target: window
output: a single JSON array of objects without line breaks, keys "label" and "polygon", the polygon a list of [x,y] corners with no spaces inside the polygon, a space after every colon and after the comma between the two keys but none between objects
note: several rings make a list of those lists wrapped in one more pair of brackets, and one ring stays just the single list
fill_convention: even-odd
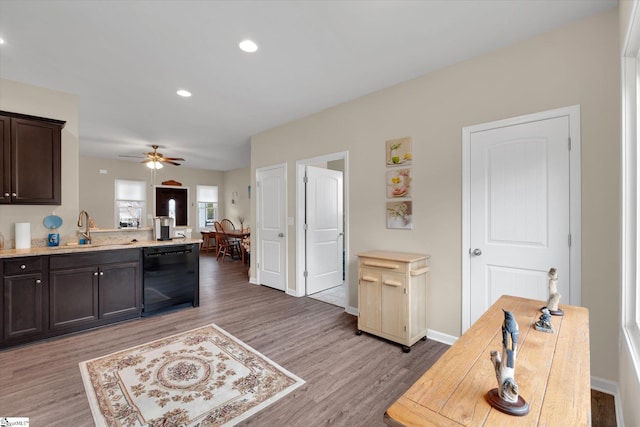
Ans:
[{"label": "window", "polygon": [[214,223],[218,217],[218,186],[212,186],[198,185],[197,188],[198,223],[198,229],[213,228]]},{"label": "window", "polygon": [[135,228],[144,226],[144,219],[146,215],[146,181],[115,180],[115,224],[116,228]]}]

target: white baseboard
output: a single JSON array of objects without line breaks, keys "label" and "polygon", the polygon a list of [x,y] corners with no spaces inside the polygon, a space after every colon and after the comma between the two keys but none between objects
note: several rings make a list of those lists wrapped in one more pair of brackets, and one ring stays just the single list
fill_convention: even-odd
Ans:
[{"label": "white baseboard", "polygon": [[458,337],[449,335],[447,334],[432,330],[428,329],[427,332],[427,338],[436,341],[449,345],[453,345],[458,339]]},{"label": "white baseboard", "polygon": [[359,315],[359,311],[358,308],[350,306],[346,307],[345,306],[345,311],[349,314],[353,315],[357,317]]},{"label": "white baseboard", "polygon": [[618,383],[608,380],[597,377],[591,376],[591,388],[594,390],[609,394],[614,396],[614,400],[616,417],[616,425],[619,427],[624,427],[624,423],[622,415],[622,409],[620,400]]},{"label": "white baseboard", "polygon": [[258,283],[256,277],[250,277],[249,279],[249,283],[256,285],[258,285]]}]

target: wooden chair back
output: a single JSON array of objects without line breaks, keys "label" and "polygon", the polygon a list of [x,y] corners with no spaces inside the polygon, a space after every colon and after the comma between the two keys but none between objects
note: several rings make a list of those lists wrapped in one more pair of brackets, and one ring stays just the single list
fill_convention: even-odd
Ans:
[{"label": "wooden chair back", "polygon": [[224,230],[227,231],[235,230],[236,228],[232,221],[228,219],[224,218],[226,219],[222,219],[221,224]]}]

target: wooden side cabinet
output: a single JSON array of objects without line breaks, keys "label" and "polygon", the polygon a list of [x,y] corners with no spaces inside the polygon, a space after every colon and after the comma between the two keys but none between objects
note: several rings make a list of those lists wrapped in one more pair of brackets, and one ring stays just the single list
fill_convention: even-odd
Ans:
[{"label": "wooden side cabinet", "polygon": [[358,294],[359,312],[357,333],[367,332],[401,344],[404,352],[409,352],[412,345],[420,339],[426,339],[427,327],[427,290],[429,266],[429,256],[409,253],[378,251],[359,253],[359,275]]},{"label": "wooden side cabinet", "polygon": [[61,132],[66,122],[57,120],[36,117],[15,113],[0,111],[0,203],[11,204],[61,205]]}]

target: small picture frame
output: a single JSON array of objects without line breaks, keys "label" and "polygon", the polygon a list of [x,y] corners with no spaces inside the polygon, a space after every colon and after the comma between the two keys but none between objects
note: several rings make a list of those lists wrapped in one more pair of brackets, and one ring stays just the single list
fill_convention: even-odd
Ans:
[{"label": "small picture frame", "polygon": [[413,228],[412,215],[412,201],[406,200],[408,201],[397,201],[387,202],[386,207],[387,229],[405,229],[409,230]]},{"label": "small picture frame", "polygon": [[386,196],[390,199],[411,197],[411,184],[412,180],[411,173],[411,168],[395,168],[387,171],[386,186]]},{"label": "small picture frame", "polygon": [[410,165],[412,162],[412,137],[404,137],[402,138],[394,139],[386,141],[386,163],[387,167],[406,166]]}]

